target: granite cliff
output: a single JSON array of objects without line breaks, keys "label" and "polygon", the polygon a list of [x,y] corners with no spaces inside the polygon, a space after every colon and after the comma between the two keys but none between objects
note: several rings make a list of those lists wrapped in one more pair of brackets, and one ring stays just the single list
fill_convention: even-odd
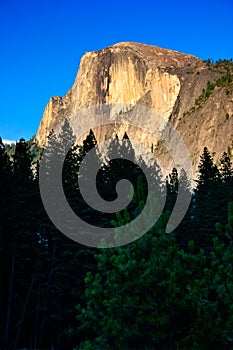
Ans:
[{"label": "granite cliff", "polygon": [[[188,149],[195,169],[197,169],[197,165],[204,146],[208,147],[216,160],[226,151],[232,152],[233,130],[233,88],[230,79],[225,78],[232,68],[232,62],[223,62],[216,64],[205,62],[194,56],[139,43],[123,42],[95,52],[88,52],[82,57],[76,79],[72,87],[64,97],[52,97],[46,107],[35,139],[40,146],[45,145],[49,132],[65,119],[72,116],[82,109],[103,104],[109,105],[109,112],[112,120],[130,118],[130,112],[136,104],[145,106],[163,117],[165,121],[170,121],[179,133]],[[95,131],[98,142],[104,141],[106,134],[110,136],[117,132],[121,137],[126,130],[130,138],[136,134],[133,127],[117,126],[110,130],[106,127],[99,128]],[[173,166],[166,151],[161,146],[161,141],[153,145],[154,155],[162,153],[164,166]],[[151,148],[152,143],[158,141],[149,138],[138,130],[135,137],[147,147]],[[145,121],[153,131],[157,126],[156,118],[152,117]],[[77,125],[85,121],[76,120]],[[161,134],[161,139],[168,136]]]}]

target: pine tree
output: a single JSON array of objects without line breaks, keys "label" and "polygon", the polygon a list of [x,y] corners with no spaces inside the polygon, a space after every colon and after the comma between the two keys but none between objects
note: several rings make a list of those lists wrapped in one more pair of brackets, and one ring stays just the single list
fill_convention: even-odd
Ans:
[{"label": "pine tree", "polygon": [[200,162],[198,167],[199,173],[198,180],[196,181],[197,183],[197,188],[198,190],[202,188],[203,187],[207,188],[209,184],[213,184],[213,181],[217,181],[219,177],[219,173],[217,167],[214,163],[209,151],[207,147],[204,147],[203,153],[200,158]]},{"label": "pine tree", "polygon": [[174,168],[173,167],[171,175],[170,173],[169,176],[169,189],[170,193],[177,195],[178,191],[178,182],[179,184],[178,176],[178,172],[176,168]]},{"label": "pine tree", "polygon": [[125,156],[126,156],[132,160],[132,162],[135,161],[135,152],[132,146],[132,144],[126,132],[125,132],[122,139],[121,152],[121,158],[123,158],[124,160]]},{"label": "pine tree", "polygon": [[225,183],[229,183],[229,184],[233,182],[233,170],[231,160],[229,156],[225,151],[220,159],[220,164],[219,168],[221,178]]},{"label": "pine tree", "polygon": [[190,179],[189,179],[185,170],[185,169],[182,168],[180,172],[179,179],[179,187],[185,192],[191,192],[192,188],[191,186]]},{"label": "pine tree", "polygon": [[97,141],[95,137],[94,133],[92,129],[90,129],[89,133],[86,137],[83,142],[83,145],[79,147],[79,151],[78,153],[79,159],[79,163],[83,162],[82,161],[88,153],[90,151],[95,147],[97,146]]},{"label": "pine tree", "polygon": [[[191,229],[192,225],[193,207],[194,207],[193,194],[188,208],[181,222],[177,228],[175,230],[176,240],[180,248],[187,249],[188,247],[188,241],[193,239],[193,233]],[[185,201],[188,195],[189,198],[193,190],[192,189],[190,181],[190,180],[187,175],[186,171],[182,168],[180,172],[178,182],[179,180],[179,192]]]},{"label": "pine tree", "polygon": [[15,181],[24,182],[28,182],[32,181],[33,177],[31,165],[32,160],[31,156],[29,152],[29,147],[25,140],[26,139],[21,138],[16,144],[15,153],[13,157],[14,161],[13,162],[13,169],[14,177]]},{"label": "pine tree", "polygon": [[0,318],[0,347],[2,346],[1,341],[2,339],[6,340],[4,345],[6,346],[9,338],[10,320],[8,315],[9,305],[9,276],[11,272],[12,260],[11,258],[12,254],[11,222],[12,190],[12,164],[9,157],[6,152],[5,146],[0,137],[0,287],[0,311],[1,309]]},{"label": "pine tree", "polygon": [[221,179],[220,174],[206,146],[200,159],[199,170],[199,175],[195,192],[195,207],[193,211],[193,218],[190,230],[193,235],[193,239],[195,240],[197,249],[202,247],[209,251],[214,230],[215,224],[217,222],[222,222],[226,219],[227,197],[227,193],[223,187],[223,183]]},{"label": "pine tree", "polygon": [[179,184],[178,177],[178,172],[176,168],[175,167],[172,169],[172,173],[167,176],[166,179],[167,196],[166,201],[166,210],[169,210],[171,213],[175,204],[178,192],[178,182]]},{"label": "pine tree", "polygon": [[[44,296],[41,300],[43,311],[40,316],[40,326],[38,346],[45,347],[66,348],[67,337],[66,333],[72,326],[75,321],[75,317],[73,310],[74,300],[80,300],[84,286],[83,280],[84,276],[92,261],[90,250],[71,240],[58,231],[45,215],[44,223],[40,233],[45,239],[47,243],[47,268],[45,281]],[[61,130],[60,134],[56,135],[52,132],[49,137],[48,144],[45,151],[47,161],[43,163],[42,175],[50,174],[51,169],[56,175],[56,166],[63,164],[62,179],[63,187],[66,198],[72,208],[79,217],[85,211],[86,207],[79,190],[78,177],[79,168],[83,158],[96,144],[94,135],[92,130],[81,147],[74,145],[75,139],[73,132],[68,120],[66,120]],[[63,213],[59,207],[59,200],[54,205],[54,210],[62,217]],[[48,193],[50,188],[53,188],[53,177],[48,182]],[[77,337],[75,331],[71,337]]]},{"label": "pine tree", "polygon": [[[80,217],[86,222],[90,224],[97,225],[102,224],[102,218],[101,214],[90,205],[86,202],[85,198],[83,198],[82,194],[92,194],[92,193],[100,190],[100,184],[102,183],[102,179],[99,176],[98,169],[102,168],[101,167],[101,162],[96,138],[92,129],[91,128],[89,133],[84,140],[82,145],[77,147],[77,162],[78,166],[77,189],[77,199],[78,199],[75,211],[79,217]],[[97,171],[97,175],[90,183],[90,177]]]},{"label": "pine tree", "polygon": [[22,339],[26,342],[30,336],[25,330],[29,326],[25,319],[25,313],[31,297],[34,280],[33,274],[34,274],[37,238],[36,232],[38,227],[38,223],[35,219],[34,214],[34,207],[35,191],[29,146],[24,139],[20,139],[16,144],[14,156],[13,154],[12,179],[11,183],[12,189],[8,195],[11,202],[9,213],[10,219],[8,230],[7,246],[9,247],[9,260],[8,279],[5,284],[8,291],[6,306],[7,310],[5,325],[5,333],[4,338],[6,346],[12,348],[16,348]]},{"label": "pine tree", "polygon": [[[137,178],[141,173],[139,167],[135,163],[135,153],[132,146],[131,142],[126,133],[125,132],[123,139],[120,141],[118,135],[110,141],[106,154],[104,164],[100,173],[99,178],[102,177],[102,189],[103,197],[107,200],[111,201],[115,200],[118,196],[116,190],[116,185],[119,181],[123,179],[127,179],[131,182],[135,190],[137,185]],[[125,197],[129,195],[129,193],[125,193]]]}]

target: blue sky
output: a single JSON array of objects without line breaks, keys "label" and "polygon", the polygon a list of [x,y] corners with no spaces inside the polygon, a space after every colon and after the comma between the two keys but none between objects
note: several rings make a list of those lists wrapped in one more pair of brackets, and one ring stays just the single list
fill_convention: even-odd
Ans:
[{"label": "blue sky", "polygon": [[155,1],[149,0],[119,1],[39,0],[0,0],[0,136],[5,139],[16,140],[22,137],[29,139],[35,134],[42,116],[46,104],[51,96],[64,95],[72,86],[78,69],[80,58],[85,52],[97,50],[122,41],[135,41],[158,46],[192,54],[204,59],[211,58],[216,59],[233,57],[233,0],[204,1]]}]

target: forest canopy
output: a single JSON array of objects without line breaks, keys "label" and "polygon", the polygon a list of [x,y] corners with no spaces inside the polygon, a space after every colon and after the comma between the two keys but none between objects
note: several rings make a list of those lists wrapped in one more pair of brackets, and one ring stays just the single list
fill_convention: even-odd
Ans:
[{"label": "forest canopy", "polygon": [[[41,150],[22,139],[16,143],[14,152],[9,154],[9,148],[0,141],[0,349],[73,349],[82,350],[173,349],[233,349],[233,172],[230,154],[225,152],[215,165],[209,150],[205,147],[200,159],[198,176],[188,211],[179,226],[171,233],[167,234],[165,228],[174,207],[180,185],[190,192],[191,187],[184,168],[179,172],[175,167],[165,180],[156,162],[148,168],[151,177],[158,187],[161,195],[166,195],[165,207],[159,218],[145,235],[131,243],[121,247],[101,249],[84,246],[67,238],[51,223],[41,200],[39,186],[39,174]],[[74,212],[93,225],[116,228],[137,217],[143,209],[148,194],[146,180],[138,165],[125,161],[119,156],[118,161],[107,161],[114,147],[118,147],[119,154],[129,154],[135,160],[135,154],[127,134],[121,141],[117,136],[110,144],[104,160],[99,153],[95,134],[91,131],[81,146],[74,143],[67,153],[63,167],[63,186],[66,197]],[[96,158],[101,166],[97,178],[97,187],[100,194],[105,200],[111,201],[116,198],[115,184],[124,176],[130,180],[134,188],[134,195],[128,207],[121,211],[106,216],[90,208],[84,201],[80,193],[78,178],[80,165],[88,152],[96,148]],[[51,132],[48,141],[47,151],[54,157],[54,151],[60,150],[68,134],[72,132],[67,121],[58,137]]]}]

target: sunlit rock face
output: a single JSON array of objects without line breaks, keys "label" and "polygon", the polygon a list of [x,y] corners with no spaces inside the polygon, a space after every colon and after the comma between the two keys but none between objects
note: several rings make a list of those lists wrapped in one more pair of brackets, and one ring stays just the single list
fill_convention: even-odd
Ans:
[{"label": "sunlit rock face", "polygon": [[[81,126],[89,125],[88,120],[88,113],[81,118],[79,112],[90,107],[105,105],[110,107],[106,109],[113,124],[94,128],[97,139],[100,143],[117,133],[121,138],[126,130],[129,137],[145,147],[156,157],[160,155],[160,160],[165,168],[170,169],[174,165],[166,149],[161,146],[163,138],[168,138],[170,134],[162,132],[169,120],[182,137],[196,170],[204,146],[208,147],[210,152],[214,152],[214,158],[218,159],[228,147],[232,148],[233,130],[233,122],[232,93],[226,94],[224,88],[216,88],[204,105],[191,113],[187,113],[195,104],[195,100],[200,96],[208,81],[215,81],[219,73],[208,68],[204,62],[194,56],[152,46],[137,43],[123,42],[95,52],[88,52],[82,57],[78,73],[73,86],[64,97],[52,97],[46,107],[35,139],[39,145],[46,145],[47,137],[51,129],[55,129],[67,117],[72,119],[72,126],[77,129]],[[144,113],[144,124],[146,130],[134,127],[137,114],[134,107],[139,105],[143,106],[153,113]],[[226,114],[230,116],[227,120]],[[85,128],[87,134],[89,129]]]}]

